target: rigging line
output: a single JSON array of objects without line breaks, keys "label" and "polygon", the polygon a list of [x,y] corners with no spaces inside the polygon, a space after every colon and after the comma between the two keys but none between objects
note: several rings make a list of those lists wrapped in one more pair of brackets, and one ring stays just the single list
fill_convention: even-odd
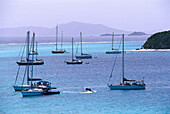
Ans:
[{"label": "rigging line", "polygon": [[20,65],[19,65],[16,78],[14,85],[16,85],[16,84],[18,77],[20,69]]},{"label": "rigging line", "polygon": [[62,45],[63,41],[63,32],[62,30],[61,37],[61,51],[62,49],[63,43]]},{"label": "rigging line", "polygon": [[26,45],[26,41],[25,43],[22,54],[21,59],[22,61],[24,53],[24,52]]},{"label": "rigging line", "polygon": [[78,52],[79,42],[78,42],[76,50],[76,55]]},{"label": "rigging line", "polygon": [[[21,54],[21,51],[22,51],[22,53],[24,52],[24,49],[25,49],[26,40],[25,40],[25,43],[21,46],[20,52],[19,52],[18,58],[20,57]],[[23,57],[23,53],[21,57],[21,61]],[[23,46],[24,46],[24,49],[23,49]],[[22,50],[23,50],[23,51]],[[18,59],[17,59],[18,60]]]},{"label": "rigging line", "polygon": [[24,84],[24,80],[25,78],[26,72],[29,66],[27,65],[26,69],[25,70],[23,79],[22,86]]},{"label": "rigging line", "polygon": [[38,50],[38,42],[36,42],[36,51],[35,52],[37,53],[36,55],[36,59],[37,61]]},{"label": "rigging line", "polygon": [[[109,79],[108,84],[108,86],[112,77],[112,75],[116,62],[118,54],[116,54],[115,60],[113,65],[111,73]],[[120,40],[119,47],[118,49],[120,49],[121,42]]]},{"label": "rigging line", "polygon": [[[22,50],[24,43],[21,47],[18,57],[19,58]],[[22,59],[22,56],[21,57]],[[17,60],[18,60],[18,59],[17,58]]]},{"label": "rigging line", "polygon": [[[29,52],[31,52],[31,51],[33,47],[33,37],[31,43],[31,44]],[[33,51],[32,53],[34,53]]]},{"label": "rigging line", "polygon": [[[33,33],[32,44],[32,52],[34,52],[34,43],[35,37],[35,33]],[[33,62],[32,60],[32,66],[31,75],[31,87],[32,89],[32,85],[33,73]],[[34,60],[34,58],[34,54],[32,55],[32,59],[33,61]]]}]

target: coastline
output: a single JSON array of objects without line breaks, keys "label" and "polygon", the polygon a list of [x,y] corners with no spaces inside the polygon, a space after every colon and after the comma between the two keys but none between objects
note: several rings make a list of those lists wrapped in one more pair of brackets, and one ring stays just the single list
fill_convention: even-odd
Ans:
[{"label": "coastline", "polygon": [[[90,42],[81,42],[84,44],[97,44],[102,43],[104,44],[109,43],[113,43],[110,41],[100,41],[94,42],[88,41]],[[0,45],[22,45],[25,43],[3,43],[1,44],[0,42]],[[54,44],[55,46],[55,42],[42,42],[40,43],[37,44]],[[130,43],[131,42],[144,43],[144,41],[126,41],[124,42]],[[71,44],[71,42],[63,42],[63,44]],[[120,43],[120,41],[115,41],[115,43]],[[75,43],[80,43],[76,41]]]},{"label": "coastline", "polygon": [[170,49],[140,49],[138,50],[134,49],[132,50],[126,50],[129,51],[133,51],[144,52],[148,52],[153,51],[151,52],[156,51],[167,51],[165,52],[170,51]]}]

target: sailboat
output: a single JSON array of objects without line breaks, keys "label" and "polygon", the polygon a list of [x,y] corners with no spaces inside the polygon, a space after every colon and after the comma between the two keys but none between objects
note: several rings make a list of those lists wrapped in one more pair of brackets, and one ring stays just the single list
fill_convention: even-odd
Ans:
[{"label": "sailboat", "polygon": [[70,64],[82,64],[84,62],[82,60],[76,59],[77,60],[73,59],[73,52],[74,54],[73,49],[73,37],[72,39],[72,61],[68,61],[65,63]]},{"label": "sailboat", "polygon": [[[43,81],[42,79],[38,78],[32,78],[34,77],[30,78],[29,75],[29,71],[30,61],[26,61],[28,62],[27,63],[24,74],[23,79],[23,81],[21,85],[16,85],[17,80],[19,75],[20,70],[20,66],[19,65],[18,70],[14,86],[13,87],[15,91],[21,91],[27,89],[40,87],[39,88],[45,87],[44,86],[48,88],[49,89],[55,88],[50,86],[52,85],[47,81]],[[32,46],[32,52],[34,52],[34,47],[35,33],[33,33]],[[29,33],[30,33],[28,30],[27,35],[27,41],[29,42]],[[35,62],[31,61],[32,62],[32,70],[31,74],[33,75],[33,67],[34,63]],[[27,45],[27,53],[29,53],[29,44],[28,42]],[[27,54],[27,59],[29,60],[30,56],[30,54]],[[24,84],[25,76],[26,78],[26,80],[27,84]],[[32,60],[34,59],[34,54],[32,54]],[[34,80],[35,82],[34,84],[32,83]],[[31,80],[31,85],[30,83]]]},{"label": "sailboat", "polygon": [[[47,81],[43,81],[42,86],[41,83],[37,83],[38,86],[35,86],[35,83],[33,86],[33,79],[34,81],[33,74],[33,63],[32,63],[31,78],[30,77],[31,85],[30,83],[31,87],[31,88],[26,89],[22,91],[21,92],[23,97],[30,96],[44,95],[49,94],[47,95],[52,94],[59,94],[60,92],[59,91],[55,92],[50,93],[52,92],[49,90],[53,89],[51,87],[51,83],[50,83]],[[34,52],[34,43],[35,33],[33,33],[33,44],[32,51]],[[34,59],[34,54],[32,55],[32,59]]]},{"label": "sailboat", "polygon": [[106,54],[120,54],[122,52],[118,50],[113,48],[114,40],[114,31],[112,34],[112,50],[106,51]]},{"label": "sailboat", "polygon": [[[123,49],[122,56],[122,83],[121,83],[117,85],[115,85],[109,84],[110,80],[112,76],[112,72],[109,79],[108,86],[110,89],[111,90],[140,90],[145,89],[145,86],[144,79],[140,81],[126,79],[124,75],[124,33],[122,36],[122,42],[123,40],[122,47],[122,51]],[[112,71],[113,73],[113,68]]]},{"label": "sailboat", "polygon": [[26,46],[27,53],[26,51],[26,60],[23,59],[23,55],[25,50],[25,48],[23,48],[22,57],[21,55],[21,60],[16,62],[18,65],[32,65],[33,62],[33,65],[40,65],[44,64],[44,62],[41,58],[41,60],[35,59],[37,60],[31,60],[29,59],[29,55],[38,55],[38,52],[36,51],[28,51],[30,50],[29,47],[30,34],[29,30],[27,33],[26,44],[27,48]]},{"label": "sailboat", "polygon": [[92,55],[88,54],[83,54],[82,49],[82,32],[80,32],[80,38],[81,42],[80,40],[81,46],[81,55],[76,56],[77,59],[91,59],[92,57]]},{"label": "sailboat", "polygon": [[63,32],[62,30],[61,41],[61,47],[60,51],[57,47],[58,37],[58,26],[56,26],[56,50],[54,51],[50,51],[54,54],[61,54],[66,52],[66,50],[63,50],[62,47],[62,42],[63,36]]}]

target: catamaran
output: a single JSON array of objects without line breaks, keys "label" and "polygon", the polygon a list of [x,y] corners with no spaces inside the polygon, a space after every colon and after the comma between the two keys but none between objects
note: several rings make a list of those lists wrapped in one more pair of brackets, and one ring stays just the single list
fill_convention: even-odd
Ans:
[{"label": "catamaran", "polygon": [[122,52],[117,49],[115,49],[113,48],[114,40],[114,31],[112,34],[112,50],[106,51],[106,54],[120,54]]},{"label": "catamaran", "polygon": [[73,59],[73,52],[74,54],[73,47],[73,37],[72,40],[72,61],[66,61],[67,64],[82,64],[84,62],[82,60],[78,59]]},{"label": "catamaran", "polygon": [[110,80],[112,77],[113,68],[109,79],[108,86],[110,89],[111,90],[140,90],[145,89],[145,86],[144,79],[140,81],[126,79],[124,75],[124,33],[122,36],[122,51],[123,49],[122,54],[122,83],[115,85],[110,84]]},{"label": "catamaran", "polygon": [[56,26],[56,50],[54,51],[50,51],[54,54],[59,54],[66,53],[66,50],[63,50],[62,47],[62,42],[63,36],[63,32],[62,30],[61,39],[61,49],[59,49],[57,48],[58,36],[58,26]]},{"label": "catamaran", "polygon": [[[29,47],[30,42],[29,44],[30,37],[30,33],[28,30],[27,34],[26,43],[24,46],[21,58],[21,60],[16,62],[18,65],[32,65],[33,62],[33,65],[40,65],[44,64],[44,62],[41,58],[40,61],[38,58],[37,60],[38,51],[37,53],[37,48],[36,46],[36,51],[28,51],[30,50]],[[31,60],[29,59],[29,55],[36,55],[36,60]],[[26,49],[27,53],[26,51],[26,60],[23,59],[23,55],[25,50],[25,46],[27,46]],[[31,46],[33,43],[32,41]]]},{"label": "catamaran", "polygon": [[84,54],[82,51],[82,32],[80,32],[80,38],[81,42],[80,40],[81,46],[81,55],[77,55],[76,58],[79,59],[91,59],[92,57],[92,55],[88,54]]}]

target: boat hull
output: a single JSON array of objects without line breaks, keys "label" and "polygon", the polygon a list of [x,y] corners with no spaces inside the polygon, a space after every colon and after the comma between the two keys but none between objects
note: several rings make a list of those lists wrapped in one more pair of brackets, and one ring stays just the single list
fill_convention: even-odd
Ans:
[{"label": "boat hull", "polygon": [[121,54],[121,51],[116,50],[112,50],[110,51],[106,51],[106,54]]},{"label": "boat hull", "polygon": [[38,96],[43,95],[43,92],[33,92],[23,91],[21,92],[23,97],[34,96]]},{"label": "boat hull", "polygon": [[54,54],[59,54],[67,52],[63,50],[58,50],[56,51],[50,51]]},{"label": "boat hull", "polygon": [[49,88],[49,90],[53,89],[57,89],[55,87],[47,86],[40,85],[38,86],[34,86],[34,84],[31,88],[31,85],[17,85],[13,86],[14,90],[17,91],[21,91],[26,89],[30,89],[33,88],[31,89],[37,88],[41,88],[45,87]]},{"label": "boat hull", "polygon": [[109,85],[110,90],[144,90],[145,88],[145,86],[143,85],[130,86],[122,85]]},{"label": "boat hull", "polygon": [[21,92],[23,97],[36,96],[45,95],[49,95],[60,94],[60,91],[54,92],[33,92],[23,91]]},{"label": "boat hull", "polygon": [[92,55],[79,55],[81,56],[76,56],[76,59],[91,59],[92,57]]},{"label": "boat hull", "polygon": [[[17,85],[12,87],[15,89],[13,90],[17,91],[21,91],[27,89],[31,89],[31,86],[32,85]],[[33,89],[35,87],[33,86],[32,86]]]},{"label": "boat hull", "polygon": [[84,62],[74,62],[70,61],[72,62],[65,62],[68,64],[82,64]]},{"label": "boat hull", "polygon": [[43,95],[51,95],[56,94],[60,94],[60,91],[53,92],[49,91],[51,92],[44,92]]},{"label": "boat hull", "polygon": [[[19,65],[32,65],[32,62],[29,62],[29,64],[25,61],[23,62],[15,62]],[[33,65],[43,65],[44,63],[44,61],[35,61],[34,60]]]}]

